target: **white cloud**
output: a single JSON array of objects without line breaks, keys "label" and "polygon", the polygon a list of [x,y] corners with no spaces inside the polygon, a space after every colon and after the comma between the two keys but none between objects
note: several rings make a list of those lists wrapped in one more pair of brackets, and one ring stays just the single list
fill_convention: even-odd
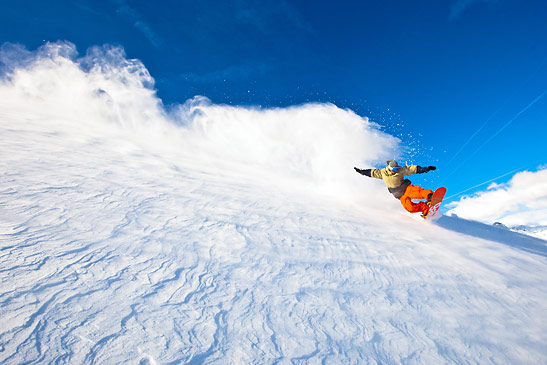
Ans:
[{"label": "white cloud", "polygon": [[447,205],[451,209],[448,213],[454,213],[461,217],[491,223],[498,221],[508,226],[523,225],[534,226],[547,225],[547,169],[544,165],[536,172],[525,171],[517,174],[506,184],[491,184],[487,190],[471,196],[465,196],[459,201]]}]

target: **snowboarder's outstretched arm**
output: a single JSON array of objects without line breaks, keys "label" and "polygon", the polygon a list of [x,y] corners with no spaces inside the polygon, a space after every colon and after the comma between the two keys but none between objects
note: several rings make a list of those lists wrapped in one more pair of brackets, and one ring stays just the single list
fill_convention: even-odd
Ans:
[{"label": "snowboarder's outstretched arm", "polygon": [[369,177],[380,179],[382,179],[381,169],[360,169],[356,167],[354,167],[355,171],[362,175]]},{"label": "snowboarder's outstretched arm", "polygon": [[436,167],[434,166],[429,166],[425,167],[419,166],[415,166],[417,167],[416,171],[417,169],[416,173],[420,174],[423,173],[427,173],[427,172],[436,170]]},{"label": "snowboarder's outstretched arm", "polygon": [[[410,166],[405,166],[401,172],[404,175],[410,175],[418,173],[418,174],[425,173],[436,170],[436,166],[429,166],[425,167],[414,165],[408,165]],[[361,169],[354,167],[355,171],[362,175],[369,177],[381,179],[382,178],[381,169]]]},{"label": "snowboarder's outstretched arm", "polygon": [[354,167],[355,171],[362,175],[369,176],[367,177],[371,177],[371,169],[360,169],[356,167]]}]

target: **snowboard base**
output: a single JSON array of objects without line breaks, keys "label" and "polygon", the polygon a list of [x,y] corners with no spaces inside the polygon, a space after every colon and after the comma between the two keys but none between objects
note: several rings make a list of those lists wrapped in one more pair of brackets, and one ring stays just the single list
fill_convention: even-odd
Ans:
[{"label": "snowboard base", "polygon": [[432,197],[431,200],[429,210],[424,214],[422,214],[422,218],[426,219],[430,219],[436,216],[438,212],[446,192],[446,188],[444,187],[440,187],[434,192]]}]

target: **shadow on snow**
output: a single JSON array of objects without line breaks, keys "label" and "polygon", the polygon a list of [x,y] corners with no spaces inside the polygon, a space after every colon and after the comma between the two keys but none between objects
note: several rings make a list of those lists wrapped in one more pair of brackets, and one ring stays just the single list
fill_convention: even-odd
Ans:
[{"label": "shadow on snow", "polygon": [[497,242],[535,254],[547,257],[547,241],[537,238],[490,225],[457,217],[443,215],[439,219],[435,220],[435,224],[443,228],[448,229],[463,234],[483,239]]}]

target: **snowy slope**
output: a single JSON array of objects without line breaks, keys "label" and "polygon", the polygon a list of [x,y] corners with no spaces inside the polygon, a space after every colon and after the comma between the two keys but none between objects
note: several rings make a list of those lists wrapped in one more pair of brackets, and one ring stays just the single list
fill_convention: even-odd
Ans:
[{"label": "snowy slope", "polygon": [[286,109],[264,110],[213,105],[200,98],[167,113],[147,87],[151,79],[140,63],[111,56],[117,50],[94,50],[84,59],[76,59],[68,44],[50,45],[19,67],[0,88],[0,363],[27,363],[329,363],[412,364],[473,363],[538,364],[547,362],[544,335],[547,330],[546,241],[451,216],[429,223],[406,213],[379,183],[353,173],[352,166],[370,164],[394,155],[398,142],[355,114],[329,105],[304,105]]},{"label": "snowy slope", "polygon": [[494,226],[505,229],[508,229],[514,232],[525,234],[538,238],[545,240],[547,240],[547,226],[532,226],[520,225],[511,227],[507,227],[507,226],[499,222],[495,222]]},{"label": "snowy slope", "polygon": [[520,225],[522,226],[516,226],[511,228],[512,231],[520,233],[525,234],[542,239],[547,241],[547,227],[545,226],[536,226],[532,227],[528,226],[524,226]]}]

